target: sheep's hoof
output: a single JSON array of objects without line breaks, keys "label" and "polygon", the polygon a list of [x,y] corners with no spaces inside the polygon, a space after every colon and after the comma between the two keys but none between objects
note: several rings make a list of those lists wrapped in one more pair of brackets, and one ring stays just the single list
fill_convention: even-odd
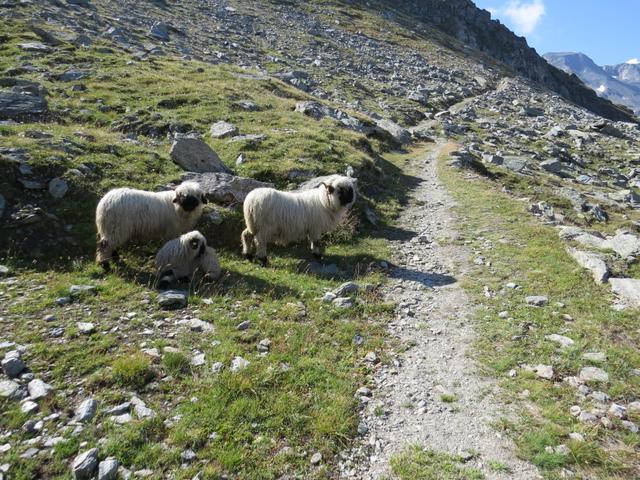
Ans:
[{"label": "sheep's hoof", "polygon": [[250,253],[244,253],[243,255],[245,259],[246,259],[251,262],[254,260],[254,255]]},{"label": "sheep's hoof", "polygon": [[318,261],[321,261],[323,257],[323,254],[321,253],[314,253],[312,252],[313,257]]},{"label": "sheep's hoof", "polygon": [[266,257],[257,257],[257,259],[256,259],[260,264],[263,268],[264,267],[268,266],[268,258]]},{"label": "sheep's hoof", "polygon": [[171,284],[172,279],[169,277],[165,277],[161,279],[160,279],[158,283],[158,289],[161,290],[165,290],[169,288]]},{"label": "sheep's hoof", "polygon": [[111,270],[111,268],[109,260],[105,260],[98,262],[99,264],[105,273],[109,273]]}]

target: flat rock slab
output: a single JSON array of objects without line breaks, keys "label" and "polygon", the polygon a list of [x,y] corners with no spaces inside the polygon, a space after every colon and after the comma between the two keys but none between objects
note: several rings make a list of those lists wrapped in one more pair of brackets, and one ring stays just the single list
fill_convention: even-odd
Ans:
[{"label": "flat rock slab", "polygon": [[162,292],[158,295],[157,299],[158,305],[162,308],[166,310],[170,310],[182,308],[186,307],[188,300],[187,296],[187,292],[180,291],[174,290],[170,290]]},{"label": "flat rock slab", "polygon": [[0,120],[12,119],[13,120],[24,120],[39,117],[47,111],[48,105],[46,99],[40,95],[27,93],[15,88],[12,91],[0,90]]},{"label": "flat rock slab", "polygon": [[173,161],[187,171],[199,173],[217,172],[232,173],[232,170],[223,164],[218,154],[209,147],[209,145],[199,138],[189,137],[182,137],[175,140],[170,151],[170,156]]},{"label": "flat rock slab", "polygon": [[631,256],[640,255],[640,239],[634,235],[623,231],[618,231],[614,237],[608,237],[604,243],[604,247],[615,251],[620,257],[625,258]]},{"label": "flat rock slab", "polygon": [[595,253],[582,251],[572,248],[568,248],[567,251],[576,261],[580,266],[590,271],[596,283],[605,283],[610,275],[610,271],[607,265],[601,256]]},{"label": "flat rock slab", "polygon": [[610,278],[609,280],[612,290],[619,298],[621,307],[640,308],[640,279],[626,278]]},{"label": "flat rock slab", "polygon": [[219,121],[210,126],[210,136],[213,138],[223,138],[230,137],[234,136],[238,134],[238,127],[231,123],[224,121]]},{"label": "flat rock slab", "polygon": [[205,194],[207,200],[226,205],[236,203],[242,203],[250,191],[259,188],[268,187],[273,188],[273,184],[259,181],[254,179],[236,176],[226,173],[188,173],[182,176],[182,181],[193,181],[198,182]]},{"label": "flat rock slab", "polygon": [[603,370],[597,367],[584,367],[579,374],[579,379],[584,382],[593,381],[608,382],[609,378],[608,374]]}]

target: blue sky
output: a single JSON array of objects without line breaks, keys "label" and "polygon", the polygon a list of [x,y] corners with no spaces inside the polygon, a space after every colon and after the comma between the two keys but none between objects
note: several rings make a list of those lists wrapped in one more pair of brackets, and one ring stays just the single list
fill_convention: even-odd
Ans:
[{"label": "blue sky", "polygon": [[632,58],[640,58],[640,0],[474,0],[477,6],[492,11],[492,18],[496,18],[518,34],[526,37],[529,44],[541,54],[548,52],[572,51],[585,53],[600,65],[623,63]]}]

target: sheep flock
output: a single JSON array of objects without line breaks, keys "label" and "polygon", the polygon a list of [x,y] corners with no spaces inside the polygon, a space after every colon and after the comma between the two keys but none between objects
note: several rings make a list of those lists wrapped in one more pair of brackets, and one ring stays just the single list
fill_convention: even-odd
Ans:
[{"label": "sheep flock", "polygon": [[[96,261],[108,272],[112,261],[119,261],[118,249],[131,242],[143,243],[157,241],[166,242],[157,253],[155,260],[157,284],[161,290],[178,283],[188,282],[203,277],[214,280],[221,276],[222,270],[216,253],[202,233],[194,229],[203,212],[206,197],[198,182],[187,181],[168,191],[151,192],[129,188],[117,188],[109,191],[100,200],[96,209]],[[245,228],[241,235],[242,254],[250,260],[256,259],[263,266],[267,265],[267,245],[271,243],[282,245],[305,240],[309,242],[312,254],[318,258],[324,252],[320,243],[322,236],[336,228],[346,216],[356,199],[356,179],[339,175],[331,175],[313,189],[288,192],[267,188],[257,188],[248,194],[243,205]]]}]

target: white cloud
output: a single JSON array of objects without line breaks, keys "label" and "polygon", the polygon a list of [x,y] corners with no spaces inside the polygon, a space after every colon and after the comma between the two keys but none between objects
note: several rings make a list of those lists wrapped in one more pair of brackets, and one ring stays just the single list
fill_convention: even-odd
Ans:
[{"label": "white cloud", "polygon": [[636,65],[640,64],[640,59],[636,58],[632,58],[626,62],[627,64]]},{"label": "white cloud", "polygon": [[528,2],[521,0],[511,0],[507,5],[500,9],[496,9],[496,14],[505,18],[512,24],[517,34],[524,35],[531,34],[537,27],[545,13],[545,6],[543,0],[532,0]]}]

